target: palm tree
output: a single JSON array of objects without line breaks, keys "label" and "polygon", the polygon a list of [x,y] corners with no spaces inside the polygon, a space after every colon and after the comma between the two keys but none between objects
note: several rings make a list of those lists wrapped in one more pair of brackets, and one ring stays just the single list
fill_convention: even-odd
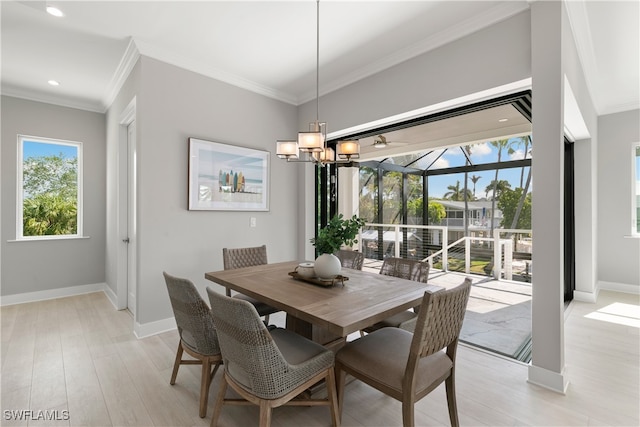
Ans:
[{"label": "palm tree", "polygon": [[481,177],[481,176],[472,175],[470,178],[473,184],[473,197],[475,200],[476,196],[476,184]]},{"label": "palm tree", "polygon": [[489,192],[493,192],[495,189],[495,199],[498,199],[503,192],[507,189],[511,189],[511,185],[508,181],[504,180],[494,181],[492,180],[490,184],[485,188],[485,193],[487,196]]},{"label": "palm tree", "polygon": [[[529,146],[531,142],[531,138],[529,134],[528,136],[523,136],[518,138],[513,142],[509,145],[508,152],[510,156],[515,153],[517,148],[524,146],[524,158],[526,159],[529,152]],[[520,184],[520,188],[523,188],[525,166],[523,166],[521,170]]]},{"label": "palm tree", "polygon": [[[464,211],[463,215],[464,227],[464,235],[466,238],[469,234],[468,227],[468,201],[469,197],[468,196],[469,192],[468,187],[468,173],[469,172],[465,171],[464,176],[464,190],[463,194],[464,198]],[[463,147],[466,153],[466,158],[465,165],[470,164],[469,158],[471,154],[471,147],[472,146],[468,145]]]},{"label": "palm tree", "polygon": [[517,206],[512,223],[510,228],[515,229],[519,219],[519,217],[522,211],[527,194],[528,190],[531,180],[531,169],[529,169],[527,179]]},{"label": "palm tree", "polygon": [[[514,229],[519,221],[519,217],[521,213],[527,195],[531,180],[531,168],[529,168],[527,179],[517,206],[513,221],[512,220],[511,228]],[[528,146],[531,141],[530,136],[522,137],[523,142],[524,140],[525,152],[525,159],[528,152]],[[522,187],[522,181],[524,173],[525,167],[523,167],[521,173],[521,189]]]},{"label": "palm tree", "polygon": [[[495,203],[496,199],[497,188],[498,178],[498,174],[499,170],[497,168],[495,172],[495,177],[492,183],[493,185],[493,192],[491,213],[492,217],[490,230],[491,232],[490,236],[493,236],[494,226]],[[491,141],[490,140],[489,144],[494,147],[498,149],[497,158],[497,162],[500,163],[502,154],[502,150],[509,146],[509,140],[507,139]]]},{"label": "palm tree", "polygon": [[[465,190],[460,188],[460,181],[456,181],[456,185],[449,185],[447,188],[449,191],[444,194],[442,198],[447,199],[454,201],[460,201],[464,199]],[[470,190],[466,190],[468,198],[470,196],[469,191]]]}]

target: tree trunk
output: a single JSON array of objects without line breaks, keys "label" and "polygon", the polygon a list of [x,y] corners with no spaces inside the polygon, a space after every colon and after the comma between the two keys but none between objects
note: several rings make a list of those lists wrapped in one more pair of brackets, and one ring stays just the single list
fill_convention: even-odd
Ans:
[{"label": "tree trunk", "polygon": [[[494,181],[493,186],[493,190],[492,203],[490,223],[490,238],[493,238],[494,232],[494,221],[495,213],[496,197],[498,178],[498,169],[496,169]],[[499,152],[498,159],[498,163],[500,160],[500,154]]]},{"label": "tree trunk", "polygon": [[510,228],[515,229],[517,225],[523,206],[528,190],[531,180],[531,168],[529,171],[525,185],[525,187],[518,202],[517,208]]},{"label": "tree trunk", "polygon": [[468,172],[465,172],[464,193],[464,206],[465,206],[463,218],[464,224],[464,236],[467,237],[469,236],[468,222],[468,197],[467,178]]}]

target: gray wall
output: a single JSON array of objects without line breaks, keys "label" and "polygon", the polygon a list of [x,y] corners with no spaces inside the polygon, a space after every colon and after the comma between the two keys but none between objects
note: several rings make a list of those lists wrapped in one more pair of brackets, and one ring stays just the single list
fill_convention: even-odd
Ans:
[{"label": "gray wall", "polygon": [[[81,285],[100,284],[105,281],[105,115],[101,114],[9,97],[1,96],[2,143],[1,152],[2,170],[2,224],[0,241],[2,257],[1,264],[1,292],[3,296],[56,289]],[[16,210],[17,138],[18,134],[83,142],[84,175],[83,180],[84,234],[88,239],[7,242],[16,239]]]},{"label": "gray wall", "polygon": [[[204,272],[222,269],[222,248],[267,245],[269,262],[296,259],[297,187],[296,166],[277,159],[274,152],[276,139],[296,134],[296,108],[292,106],[147,57],[141,57],[137,104],[138,232],[137,323],[142,325],[173,317],[161,271],[193,280],[201,291],[211,283],[204,279]],[[187,211],[188,142],[189,137],[270,151],[270,211],[264,212]],[[109,121],[109,134],[115,134],[114,121]],[[257,227],[250,228],[250,217],[257,218]],[[108,176],[113,177],[113,165]]]},{"label": "gray wall", "polygon": [[640,110],[635,110],[622,113],[601,116],[598,122],[599,136],[598,159],[598,191],[599,195],[598,230],[599,254],[598,258],[599,276],[602,287],[625,290],[637,292],[640,285],[640,239],[624,238],[631,234],[632,191],[632,164],[631,160],[632,144],[640,141]]}]

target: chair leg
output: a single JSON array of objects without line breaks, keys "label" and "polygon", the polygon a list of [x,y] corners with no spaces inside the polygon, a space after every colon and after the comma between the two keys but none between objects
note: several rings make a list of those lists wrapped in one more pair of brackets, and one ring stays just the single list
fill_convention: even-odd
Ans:
[{"label": "chair leg", "polygon": [[222,408],[224,404],[224,400],[226,393],[227,385],[226,378],[222,377],[220,381],[220,386],[215,406],[210,425],[210,427],[216,427]]},{"label": "chair leg", "polygon": [[445,380],[445,384],[449,414],[450,421],[452,427],[458,427],[459,425],[455,389],[455,380],[453,371],[450,376]]},{"label": "chair leg", "polygon": [[259,426],[262,427],[270,427],[271,419],[271,414],[272,410],[267,401],[265,400],[261,400],[260,403],[260,415]]},{"label": "chair leg", "polygon": [[199,414],[202,419],[206,416],[208,400],[208,396],[209,388],[211,377],[211,364],[210,359],[205,357],[202,363],[201,385],[200,396],[200,403]]},{"label": "chair leg", "polygon": [[265,323],[268,325],[270,317],[270,315],[268,314],[264,316],[265,318]]},{"label": "chair leg", "polygon": [[174,385],[175,383],[179,367],[180,366],[183,353],[183,349],[181,341],[179,341],[175,360],[172,374],[170,382],[171,385]]},{"label": "chair leg", "polygon": [[217,371],[220,366],[221,362],[219,361],[215,363],[214,368],[210,375],[209,384],[212,382],[215,375]]},{"label": "chair leg", "polygon": [[341,416],[343,408],[343,400],[345,383],[346,373],[344,370],[340,369],[339,365],[336,364],[335,368],[335,376],[337,380],[336,390],[338,402],[339,419],[341,419]]},{"label": "chair leg", "polygon": [[414,412],[414,402],[413,397],[408,401],[402,401],[402,409],[403,427],[415,427]]},{"label": "chair leg", "polygon": [[327,375],[325,380],[327,389],[327,398],[329,402],[332,422],[332,426],[339,427],[341,420],[341,412],[339,409],[337,397],[336,386],[336,381],[334,368],[333,367],[328,370]]}]

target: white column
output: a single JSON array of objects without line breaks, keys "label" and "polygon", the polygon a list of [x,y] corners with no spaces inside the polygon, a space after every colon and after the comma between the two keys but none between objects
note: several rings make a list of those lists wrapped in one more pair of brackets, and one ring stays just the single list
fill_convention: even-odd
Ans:
[{"label": "white column", "polygon": [[315,237],[315,174],[315,168],[313,164],[309,163],[299,163],[297,164],[291,164],[292,167],[299,167],[298,194],[298,202],[299,232],[300,239],[298,242],[298,259],[303,260],[315,260],[315,249],[309,240]]},{"label": "white column", "polygon": [[528,381],[564,394],[568,384],[565,375],[564,344],[563,271],[563,192],[564,114],[563,93],[564,79],[562,61],[562,2],[557,1],[531,2],[531,33],[533,116],[532,128],[534,149],[532,165],[533,192],[532,215],[532,225],[535,241],[532,257],[535,272],[532,285],[532,360],[528,373]]},{"label": "white column", "polygon": [[359,215],[359,167],[338,167],[338,174],[339,189],[338,194],[338,212],[349,218],[355,215]]},{"label": "white column", "polygon": [[597,149],[596,140],[590,139],[575,142],[574,148],[575,160],[574,168],[575,176],[575,226],[576,232],[575,241],[576,272],[574,299],[586,302],[595,302],[597,297],[596,285],[597,281],[597,196]]}]

